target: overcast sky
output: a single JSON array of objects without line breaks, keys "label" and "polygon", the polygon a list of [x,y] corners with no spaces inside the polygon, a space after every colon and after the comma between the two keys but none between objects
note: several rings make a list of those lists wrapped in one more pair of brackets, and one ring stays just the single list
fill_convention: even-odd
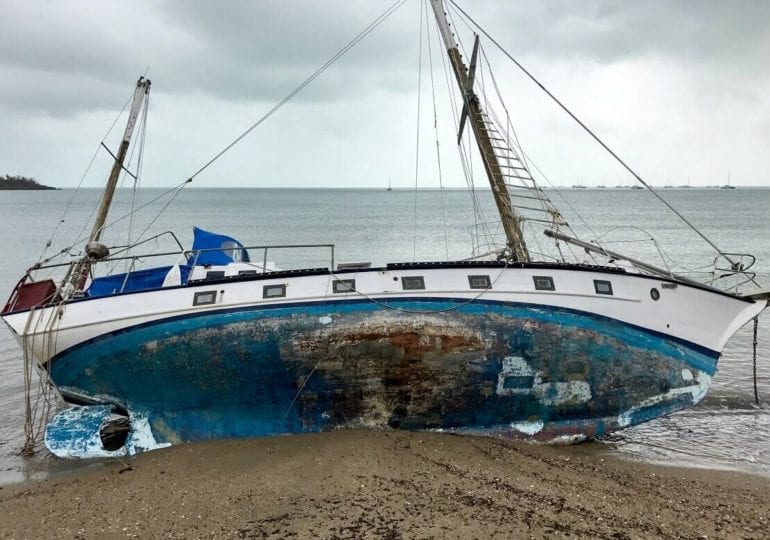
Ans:
[{"label": "overcast sky", "polygon": [[[131,93],[136,79],[148,69],[152,85],[142,186],[173,186],[184,180],[336,52],[389,5],[389,1],[271,1],[135,0],[123,2],[4,0],[0,4],[0,173],[33,176],[43,183],[63,187],[77,185],[101,139]],[[770,2],[759,0],[618,0],[461,1],[460,5],[653,184],[723,184],[730,170],[734,185],[770,185]],[[315,82],[196,179],[194,186],[295,187],[383,187],[391,177],[394,187],[414,187],[420,0],[411,0]],[[629,178],[487,42],[485,46],[525,150],[557,185],[631,182]],[[465,186],[459,164],[435,26],[431,18],[430,30],[444,186]],[[438,186],[427,45],[423,45],[420,187]],[[101,151],[84,185],[99,186],[109,171],[109,155]],[[455,17],[459,36],[469,45],[468,28]],[[124,118],[106,142],[115,149]]]}]

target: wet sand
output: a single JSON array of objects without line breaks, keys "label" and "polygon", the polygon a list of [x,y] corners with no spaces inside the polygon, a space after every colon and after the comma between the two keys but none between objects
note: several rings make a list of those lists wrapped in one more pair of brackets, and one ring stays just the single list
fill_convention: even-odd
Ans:
[{"label": "wet sand", "polygon": [[0,488],[0,536],[12,538],[127,538],[446,538],[535,538],[559,536],[602,538],[675,537],[692,538],[770,538],[770,479],[737,473],[663,467],[617,460],[589,446],[545,447],[492,439],[394,431],[390,432],[337,432],[289,437],[200,443],[151,452],[123,462],[116,461],[38,482]]}]

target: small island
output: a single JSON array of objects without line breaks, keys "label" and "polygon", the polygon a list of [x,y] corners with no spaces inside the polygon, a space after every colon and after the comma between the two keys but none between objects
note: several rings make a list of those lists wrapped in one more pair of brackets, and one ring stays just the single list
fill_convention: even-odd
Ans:
[{"label": "small island", "polygon": [[4,177],[0,175],[0,190],[55,190],[60,188],[51,187],[43,185],[39,183],[33,178],[29,178],[21,176],[11,176],[7,174]]}]

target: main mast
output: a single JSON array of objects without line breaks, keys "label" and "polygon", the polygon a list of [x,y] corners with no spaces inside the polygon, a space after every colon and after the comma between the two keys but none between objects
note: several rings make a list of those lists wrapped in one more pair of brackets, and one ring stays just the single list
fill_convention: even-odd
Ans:
[{"label": "main mast", "polygon": [[99,244],[120,174],[124,167],[124,163],[133,133],[144,99],[149,93],[151,81],[141,76],[137,81],[126,127],[106,185],[89,239],[86,245],[86,256],[73,273],[73,284],[77,290],[82,290],[86,282],[90,268],[91,261],[107,254]]},{"label": "main mast", "polygon": [[528,262],[530,258],[520,226],[521,219],[513,207],[504,178],[504,174],[495,151],[495,146],[488,131],[479,99],[473,89],[473,80],[478,43],[478,37],[475,44],[470,71],[464,64],[457,44],[450,30],[442,0],[431,0],[431,4],[458,84],[464,100],[463,113],[460,124],[461,135],[466,116],[471,125],[502,222],[511,259],[516,262]]}]

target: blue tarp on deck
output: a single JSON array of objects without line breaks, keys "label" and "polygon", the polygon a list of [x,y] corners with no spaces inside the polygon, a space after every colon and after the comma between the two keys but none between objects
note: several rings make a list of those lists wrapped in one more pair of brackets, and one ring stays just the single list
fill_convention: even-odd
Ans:
[{"label": "blue tarp on deck", "polygon": [[[172,266],[161,267],[138,270],[129,273],[127,278],[125,273],[111,275],[94,279],[87,292],[88,296],[93,297],[106,296],[122,292],[131,292],[161,288],[165,277],[172,268]],[[182,285],[187,281],[191,268],[186,265],[179,265]]]},{"label": "blue tarp on deck", "polygon": [[[192,249],[194,253],[188,258],[188,264],[193,265],[225,265],[235,262],[250,262],[249,254],[240,241],[228,236],[210,232],[195,227],[193,228],[194,236]],[[206,250],[216,250],[214,251],[204,251]]]}]

